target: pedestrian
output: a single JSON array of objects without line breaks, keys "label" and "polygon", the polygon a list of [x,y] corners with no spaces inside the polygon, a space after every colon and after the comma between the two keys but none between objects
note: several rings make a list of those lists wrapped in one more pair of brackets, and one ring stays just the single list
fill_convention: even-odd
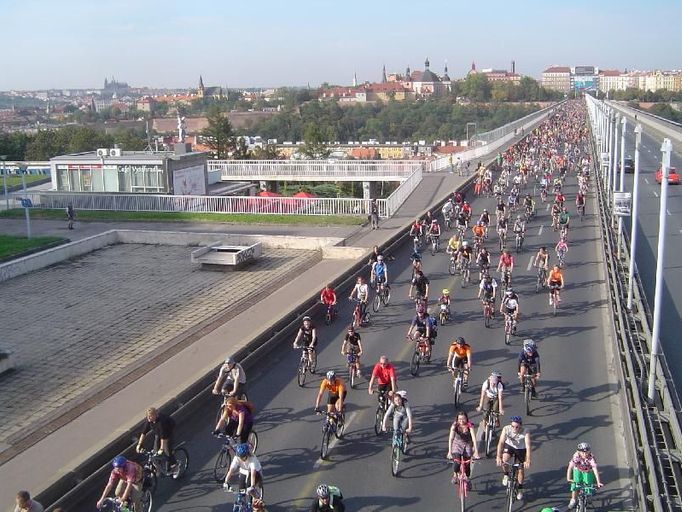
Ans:
[{"label": "pedestrian", "polygon": [[370,209],[370,218],[371,222],[372,230],[378,229],[379,219],[379,210],[376,198],[371,200]]},{"label": "pedestrian", "polygon": [[22,490],[17,493],[16,500],[16,505],[13,512],[43,512],[44,508],[38,501],[32,500],[30,495],[28,491]]},{"label": "pedestrian", "polygon": [[451,174],[455,172],[454,171],[453,159],[452,155],[449,155],[449,171]]},{"label": "pedestrian", "polygon": [[69,203],[66,209],[66,213],[68,224],[68,229],[72,231],[75,218],[75,211],[73,207],[72,203]]}]

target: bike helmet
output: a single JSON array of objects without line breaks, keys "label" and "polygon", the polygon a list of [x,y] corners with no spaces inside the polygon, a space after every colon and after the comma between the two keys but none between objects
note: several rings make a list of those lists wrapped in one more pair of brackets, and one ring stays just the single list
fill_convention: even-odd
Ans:
[{"label": "bike helmet", "polygon": [[546,507],[540,510],[542,511],[539,512],[559,512],[560,509],[555,507]]},{"label": "bike helmet", "polygon": [[468,240],[467,242],[466,240],[462,242],[462,246],[464,247],[468,247]]},{"label": "bike helmet", "polygon": [[401,390],[396,392],[395,391],[395,395],[400,397],[400,398],[404,400],[407,399],[407,391],[403,390]]},{"label": "bike helmet", "polygon": [[536,346],[536,344],[533,339],[527,338],[529,339],[525,339],[523,343],[524,348],[535,348]]},{"label": "bike helmet", "polygon": [[355,332],[355,329],[353,325],[352,324],[348,326],[347,331],[353,333]]},{"label": "bike helmet", "polygon": [[307,316],[304,316],[302,320],[303,322],[307,321],[311,321],[311,317]]},{"label": "bike helmet", "polygon": [[450,293],[449,289],[443,289],[442,291],[443,295],[449,295]]},{"label": "bike helmet", "polygon": [[456,344],[460,345],[464,345],[466,342],[464,338],[460,336],[456,340]]},{"label": "bike helmet", "polygon": [[516,423],[522,424],[522,419],[520,416],[516,415],[510,417],[510,422],[513,423],[515,422]]},{"label": "bike helmet", "polygon": [[582,442],[577,445],[577,447],[578,451],[587,452],[591,451],[591,447],[589,443],[585,442]]},{"label": "bike helmet", "polygon": [[500,371],[498,370],[493,370],[490,375],[492,377],[501,378],[502,375]]},{"label": "bike helmet", "polygon": [[507,297],[511,297],[513,294],[513,290],[511,289],[507,289],[505,293],[505,294]]},{"label": "bike helmet", "polygon": [[236,362],[234,360],[231,356],[227,356],[224,361],[224,364],[228,365],[232,365]]},{"label": "bike helmet", "polygon": [[483,209],[483,213],[488,213],[488,210],[487,209]]},{"label": "bike helmet", "polygon": [[517,215],[517,220],[521,220],[521,215]]},{"label": "bike helmet", "polygon": [[331,381],[335,379],[336,375],[335,371],[333,370],[329,370],[326,374],[326,379],[329,381]]},{"label": "bike helmet", "polygon": [[124,456],[120,455],[114,458],[112,462],[112,467],[117,468],[123,467],[127,464],[127,460]]},{"label": "bike helmet", "polygon": [[330,495],[329,488],[326,484],[322,484],[317,487],[316,492],[317,496],[320,498],[328,498]]},{"label": "bike helmet", "polygon": [[421,261],[421,255],[416,251],[412,253],[411,258],[412,260],[417,261]]},{"label": "bike helmet", "polygon": [[250,449],[249,445],[247,443],[243,443],[236,446],[235,450],[235,454],[236,452],[237,457],[245,457],[249,455]]},{"label": "bike helmet", "polygon": [[384,257],[383,259],[383,255],[378,255],[377,257],[377,261],[383,261]]},{"label": "bike helmet", "polygon": [[485,224],[481,221],[478,221],[477,224],[477,226],[482,226]]}]

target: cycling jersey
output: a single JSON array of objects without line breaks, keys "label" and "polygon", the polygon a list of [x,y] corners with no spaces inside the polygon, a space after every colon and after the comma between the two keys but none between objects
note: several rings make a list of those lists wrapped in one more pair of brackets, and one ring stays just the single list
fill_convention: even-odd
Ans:
[{"label": "cycling jersey", "polygon": [[523,364],[527,365],[527,366],[536,368],[536,371],[540,372],[540,358],[539,353],[535,349],[530,355],[524,350],[522,350],[519,355],[518,360],[519,370]]},{"label": "cycling jersey", "polygon": [[325,305],[329,305],[334,303],[335,301],[336,303],[336,295],[334,290],[329,288],[326,288],[322,290],[321,295],[321,300]]},{"label": "cycling jersey", "polygon": [[321,382],[320,387],[320,391],[328,391],[332,395],[339,396],[343,393],[345,389],[345,385],[344,381],[340,378],[336,377],[333,383],[326,378]]},{"label": "cycling jersey", "polygon": [[234,363],[233,367],[230,369],[228,364],[222,364],[218,378],[219,381],[222,381],[222,379],[226,378],[240,384],[246,384],[246,374],[242,366],[238,363]]},{"label": "cycling jersey", "polygon": [[488,378],[483,384],[482,390],[488,398],[492,400],[497,398],[499,394],[503,391],[504,385],[499,381],[495,384],[490,385],[490,378]]},{"label": "cycling jersey", "polygon": [[510,312],[511,312],[515,311],[518,307],[518,303],[517,299],[513,298],[506,298],[504,301],[504,305],[506,309]]},{"label": "cycling jersey", "polygon": [[518,222],[514,224],[513,231],[516,233],[520,233],[525,231],[525,226],[522,222]]},{"label": "cycling jersey", "polygon": [[525,437],[527,432],[525,428],[513,429],[510,425],[506,425],[503,430],[505,437],[505,444],[508,445],[517,450],[526,450]]},{"label": "cycling jersey", "polygon": [[432,225],[429,230],[429,233],[433,236],[440,236],[441,232],[440,227],[439,225]]},{"label": "cycling jersey", "polygon": [[357,283],[356,284],[351,295],[352,297],[353,293],[357,294],[358,299],[362,301],[366,300],[368,296],[369,290],[369,286],[365,283],[361,284]]},{"label": "cycling jersey", "polygon": [[142,482],[143,476],[143,469],[138,463],[128,460],[124,466],[119,468],[115,468],[111,471],[108,483],[113,486],[119,479],[129,483],[137,484]]},{"label": "cycling jersey", "polygon": [[489,265],[490,263],[490,254],[486,249],[485,253],[484,251],[480,251],[478,259],[480,264],[483,265]]},{"label": "cycling jersey", "polygon": [[474,424],[469,423],[466,428],[462,428],[456,421],[453,423],[454,429],[454,434],[451,447],[450,447],[452,455],[458,454],[462,454],[468,457],[471,457],[473,449],[473,444],[475,441],[473,438],[471,428]]},{"label": "cycling jersey", "polygon": [[498,229],[502,230],[507,228],[507,222],[506,218],[503,217],[502,219],[501,217],[498,223]]},{"label": "cycling jersey", "polygon": [[463,258],[467,259],[471,259],[471,256],[473,251],[471,247],[467,246],[468,247],[461,247],[459,248],[459,252]]},{"label": "cycling jersey", "polygon": [[416,315],[413,319],[411,326],[416,328],[422,335],[426,332],[427,322],[428,322],[427,318],[428,318],[425,314],[423,318],[422,317],[421,319],[419,315]]},{"label": "cycling jersey", "polygon": [[456,252],[459,248],[460,243],[459,239],[455,239],[453,236],[449,241],[448,243],[448,247]]},{"label": "cycling jersey", "polygon": [[449,305],[451,301],[449,295],[442,295],[439,299],[439,303],[447,305]]},{"label": "cycling jersey", "polygon": [[569,222],[570,218],[569,214],[567,213],[562,213],[561,215],[560,213],[559,222],[561,224],[566,224]]},{"label": "cycling jersey", "polygon": [[352,333],[354,334],[346,333],[344,341],[348,343],[348,350],[352,352],[359,352],[359,347],[361,340],[360,334],[356,332]]},{"label": "cycling jersey", "polygon": [[230,469],[233,473],[237,471],[241,474],[245,475],[249,475],[251,471],[255,471],[262,474],[262,467],[259,461],[255,455],[250,454],[245,461],[238,457],[233,457],[230,467]]},{"label": "cycling jersey", "polygon": [[581,454],[581,452],[575,452],[571,460],[575,468],[582,472],[586,472],[594,470],[597,466],[595,458],[592,454],[586,457]]},{"label": "cycling jersey", "polygon": [[156,421],[150,422],[147,418],[142,434],[146,435],[151,431],[153,431],[157,438],[161,440],[167,440],[172,439],[175,423],[172,418],[162,413],[157,413]]},{"label": "cycling jersey", "polygon": [[393,365],[389,363],[382,367],[380,363],[377,363],[374,367],[372,373],[372,377],[377,380],[378,385],[386,385],[390,384],[392,379],[395,379],[395,369]]},{"label": "cycling jersey", "polygon": [[485,230],[483,226],[477,226],[479,225],[472,227],[472,230],[475,236],[479,237],[483,237],[485,233]]},{"label": "cycling jersey", "polygon": [[429,283],[428,277],[427,279],[426,276],[418,276],[413,280],[413,284],[416,289],[421,295],[425,295],[426,293],[426,288]]},{"label": "cycling jersey", "polygon": [[487,296],[492,296],[493,292],[494,292],[498,285],[495,279],[492,279],[490,283],[488,283],[484,280],[483,279],[479,285],[479,289],[483,291],[483,293]]},{"label": "cycling jersey", "polygon": [[551,270],[549,274],[549,281],[554,282],[558,282],[560,283],[563,279],[563,277],[561,271],[559,271]]},{"label": "cycling jersey", "polygon": [[386,266],[384,262],[376,262],[373,267],[374,274],[378,277],[382,277],[385,275],[386,271]]},{"label": "cycling jersey", "polygon": [[466,344],[461,345],[456,343],[452,343],[449,348],[449,354],[453,354],[457,357],[461,358],[466,357],[471,350],[470,345]]},{"label": "cycling jersey", "polygon": [[500,265],[506,267],[511,267],[513,264],[513,256],[510,254],[502,254],[500,258]]}]

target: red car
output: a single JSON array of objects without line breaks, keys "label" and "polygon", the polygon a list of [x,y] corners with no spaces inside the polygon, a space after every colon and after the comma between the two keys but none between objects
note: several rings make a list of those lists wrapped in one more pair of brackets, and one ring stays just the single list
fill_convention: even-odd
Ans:
[{"label": "red car", "polygon": [[[680,185],[680,177],[676,170],[677,169],[673,167],[669,167],[668,182],[669,184]],[[655,174],[655,179],[658,184],[661,184],[662,180],[662,169],[659,167]]]}]

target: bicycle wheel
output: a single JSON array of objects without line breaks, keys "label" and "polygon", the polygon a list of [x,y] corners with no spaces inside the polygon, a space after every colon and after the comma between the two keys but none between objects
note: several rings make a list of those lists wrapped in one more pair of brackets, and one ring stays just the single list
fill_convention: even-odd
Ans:
[{"label": "bicycle wheel", "polygon": [[258,437],[257,433],[253,430],[252,430],[249,435],[247,439],[247,442],[249,445],[253,454],[256,454],[258,446]]},{"label": "bicycle wheel", "polygon": [[524,388],[524,399],[526,410],[526,415],[529,416],[531,415],[531,389],[530,385],[525,385]]},{"label": "bicycle wheel", "polygon": [[515,496],[515,486],[512,480],[515,476],[512,472],[512,476],[509,476],[510,480],[507,486],[506,497],[506,506],[507,512],[512,512]]},{"label": "bicycle wheel", "polygon": [[316,370],[317,362],[317,356],[316,351],[311,351],[310,354],[310,361],[308,367],[308,369],[311,374],[315,374]]},{"label": "bicycle wheel", "polygon": [[440,326],[441,325],[445,325],[447,321],[447,314],[445,311],[441,311],[439,315]]},{"label": "bicycle wheel", "polygon": [[145,475],[143,485],[143,489],[149,490],[153,494],[155,493],[157,485],[157,475],[153,472],[149,472],[145,471]]},{"label": "bicycle wheel", "polygon": [[436,254],[437,250],[437,244],[434,242],[432,242],[431,247],[431,255],[434,256]]},{"label": "bicycle wheel", "polygon": [[485,434],[485,449],[486,457],[490,457],[494,450],[494,434],[493,427],[487,424]]},{"label": "bicycle wheel", "polygon": [[466,285],[469,281],[470,273],[470,271],[468,267],[462,271],[462,275],[461,284],[462,288],[466,287]]},{"label": "bicycle wheel", "polygon": [[416,376],[418,374],[420,365],[420,357],[419,352],[415,351],[412,356],[410,364],[410,373],[412,376]]},{"label": "bicycle wheel", "polygon": [[328,311],[325,316],[325,325],[329,326],[332,322],[332,317],[330,313]]},{"label": "bicycle wheel", "polygon": [[400,459],[400,449],[397,443],[394,443],[392,448],[391,463],[391,471],[393,476],[396,477],[398,476],[399,465]]},{"label": "bicycle wheel", "polygon": [[141,510],[139,511],[136,510],[135,512],[151,512],[153,503],[152,493],[148,489],[142,492],[140,500]]},{"label": "bicycle wheel", "polygon": [[365,313],[362,322],[361,326],[366,326],[370,324],[371,319],[371,315],[368,311],[366,312]]},{"label": "bicycle wheel", "polygon": [[221,404],[216,415],[216,416],[215,420],[213,424],[214,426],[218,424],[219,421],[222,416],[224,409],[224,404],[221,403]]},{"label": "bicycle wheel", "polygon": [[485,312],[484,313],[484,317],[485,327],[488,328],[490,327],[492,320],[491,314],[487,311]]},{"label": "bicycle wheel", "polygon": [[466,487],[466,481],[460,475],[459,480],[459,491],[460,511],[465,512],[466,508],[466,504],[465,506],[467,492]]},{"label": "bicycle wheel", "polygon": [[338,439],[342,439],[345,432],[345,414],[342,413],[342,414],[340,418],[337,422],[336,428],[334,433],[336,438]]},{"label": "bicycle wheel", "polygon": [[222,483],[224,479],[231,462],[231,455],[228,449],[224,445],[219,453],[214,466],[214,478],[217,483]]},{"label": "bicycle wheel", "polygon": [[320,453],[320,458],[324,460],[328,457],[329,445],[331,434],[327,427],[323,432],[322,440],[321,444]]},{"label": "bicycle wheel", "polygon": [[581,492],[578,496],[577,504],[576,509],[577,512],[587,512],[587,500],[585,494]]},{"label": "bicycle wheel", "polygon": [[504,341],[505,345],[510,345],[511,343],[511,326],[507,324],[505,324],[505,328]]},{"label": "bicycle wheel", "polygon": [[352,365],[348,365],[349,380],[351,388],[355,388],[356,380],[356,370],[355,366],[351,364]]},{"label": "bicycle wheel", "polygon": [[457,378],[455,382],[454,391],[454,404],[456,408],[460,405],[461,401],[461,394],[462,390],[461,385],[462,384],[461,379]]},{"label": "bicycle wheel", "polygon": [[456,273],[456,264],[455,260],[451,258],[449,264],[448,269],[448,273],[449,271],[450,275],[455,275]]},{"label": "bicycle wheel", "polygon": [[378,437],[381,433],[382,429],[382,424],[383,420],[384,412],[381,406],[382,405],[379,405],[376,410],[375,415],[375,422],[374,427],[375,433]]},{"label": "bicycle wheel", "polygon": [[173,473],[173,478],[178,479],[182,477],[186,472],[188,468],[190,458],[187,450],[183,447],[179,447],[172,452],[175,457],[177,466]]},{"label": "bicycle wheel", "polygon": [[378,312],[381,302],[381,297],[379,293],[377,293],[374,298],[373,302],[372,303],[372,308],[375,313]]},{"label": "bicycle wheel", "polygon": [[298,366],[297,379],[297,380],[299,387],[303,387],[305,383],[307,370],[307,364],[305,361],[301,361]]},{"label": "bicycle wheel", "polygon": [[382,302],[386,307],[389,304],[391,296],[391,291],[390,286],[386,285],[383,292],[382,297]]}]

